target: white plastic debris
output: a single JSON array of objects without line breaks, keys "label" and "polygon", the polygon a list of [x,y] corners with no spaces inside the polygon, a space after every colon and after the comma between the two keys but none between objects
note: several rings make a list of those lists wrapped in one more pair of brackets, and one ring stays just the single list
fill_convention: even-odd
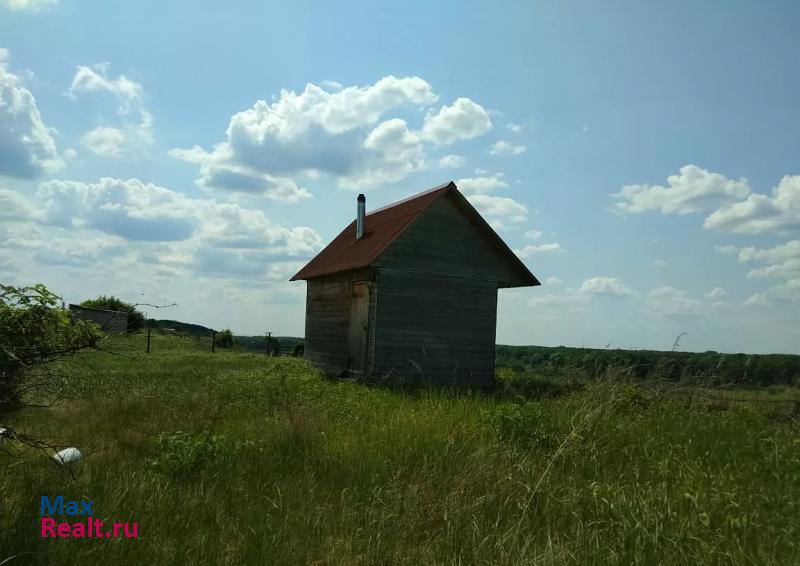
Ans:
[{"label": "white plastic debris", "polygon": [[69,464],[74,463],[80,461],[83,457],[83,455],[79,449],[75,447],[70,447],[62,450],[53,455],[53,457],[58,463],[63,464]]}]

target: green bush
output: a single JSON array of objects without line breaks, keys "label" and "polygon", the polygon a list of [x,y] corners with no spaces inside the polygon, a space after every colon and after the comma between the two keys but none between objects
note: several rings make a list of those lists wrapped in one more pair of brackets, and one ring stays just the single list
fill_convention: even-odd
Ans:
[{"label": "green bush", "polygon": [[501,404],[491,411],[488,417],[488,424],[499,438],[505,441],[519,442],[529,444],[549,445],[552,441],[554,432],[552,424],[548,416],[538,404],[530,403],[523,404]]},{"label": "green bush", "polygon": [[238,341],[230,329],[224,329],[217,334],[216,341],[217,346],[221,348],[233,348],[238,346]]},{"label": "green bush", "polygon": [[58,395],[58,388],[53,377],[46,372],[50,364],[82,349],[97,346],[103,335],[96,324],[85,321],[72,322],[67,309],[57,306],[61,299],[41,284],[27,287],[0,286],[0,414],[6,414],[22,404],[22,390],[31,395],[43,394]]},{"label": "green bush", "polygon": [[145,318],[143,314],[135,308],[133,304],[126,303],[119,299],[113,296],[108,296],[102,295],[95,299],[86,300],[81,303],[81,306],[106,310],[127,312],[128,316],[127,328],[129,331],[138,330],[145,327]]}]

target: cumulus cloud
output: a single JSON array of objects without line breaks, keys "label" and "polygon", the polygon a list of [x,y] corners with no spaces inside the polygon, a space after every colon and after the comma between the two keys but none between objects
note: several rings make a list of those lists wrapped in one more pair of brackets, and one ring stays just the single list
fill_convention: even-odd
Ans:
[{"label": "cumulus cloud", "polygon": [[558,243],[548,243],[544,244],[534,245],[531,244],[527,245],[520,249],[514,250],[517,256],[524,259],[538,255],[550,253],[557,253],[563,251],[561,247]]},{"label": "cumulus cloud", "polygon": [[93,229],[129,240],[167,242],[174,241],[201,240],[212,247],[258,249],[271,255],[308,256],[320,246],[321,240],[314,231],[306,227],[285,228],[269,221],[261,210],[244,208],[236,204],[220,203],[214,200],[191,198],[175,191],[136,179],[122,180],[102,177],[97,183],[90,183],[57,180],[41,183],[38,194],[43,206],[45,221],[56,226]]},{"label": "cumulus cloud", "polygon": [[524,235],[527,239],[537,240],[541,238],[543,234],[543,230],[533,229],[529,229],[531,230],[526,231]]},{"label": "cumulus cloud", "polygon": [[777,187],[773,188],[772,197],[761,194],[751,194],[743,201],[726,205],[715,211],[705,219],[704,228],[746,234],[759,234],[775,231],[781,231],[800,228],[800,175],[783,177]]},{"label": "cumulus cloud", "polygon": [[[262,210],[201,198],[193,198],[160,186],[135,179],[102,178],[94,183],[59,180],[40,183],[35,201],[8,191],[0,191],[0,204],[14,202],[14,208],[38,212],[0,222],[0,253],[9,250],[14,258],[38,265],[70,267],[85,275],[102,267],[103,274],[140,273],[142,264],[149,264],[148,273],[184,277],[203,276],[230,279],[235,286],[252,285],[276,280],[320,250],[322,239],[313,229],[303,226],[282,226],[268,219]],[[9,208],[0,207],[0,212],[5,214]]]},{"label": "cumulus cloud", "polygon": [[657,259],[653,261],[655,266],[661,268],[666,267],[670,264],[665,260],[661,259]]},{"label": "cumulus cloud", "polygon": [[694,165],[686,165],[680,168],[679,173],[668,176],[668,186],[650,185],[624,185],[619,192],[611,195],[615,199],[614,210],[624,213],[639,213],[651,211],[657,211],[663,214],[686,214],[713,209],[719,206],[745,198],[751,192],[746,179],[731,180],[720,174],[710,172]]},{"label": "cumulus cloud", "polygon": [[40,12],[45,11],[57,5],[59,0],[2,0],[1,5],[12,11],[19,11]]},{"label": "cumulus cloud", "polygon": [[481,194],[490,192],[496,189],[508,187],[509,185],[498,176],[488,177],[474,177],[458,179],[455,183],[459,190],[465,194]]},{"label": "cumulus cloud", "polygon": [[8,67],[9,53],[7,49],[0,49],[0,175],[28,179],[58,170],[64,165],[58,154],[53,130],[44,124],[34,97],[30,91],[21,84],[18,76],[10,71]]},{"label": "cumulus cloud", "polygon": [[[252,107],[233,116],[226,131],[226,139],[209,150],[198,147],[172,150],[169,155],[200,165],[199,185],[207,188],[246,190],[261,186],[264,179],[287,186],[286,181],[304,175],[316,178],[325,175],[332,176],[341,187],[361,190],[399,181],[428,166],[426,147],[450,143],[481,134],[481,127],[468,128],[469,117],[484,110],[470,99],[458,99],[453,106],[445,106],[437,113],[428,113],[421,129],[415,129],[403,119],[385,115],[402,108],[429,107],[438,99],[428,83],[420,78],[387,76],[371,85],[346,87],[329,90],[309,83],[301,93],[285,90],[271,103],[259,99]],[[445,156],[438,164],[445,167],[460,166],[464,162],[457,156]]]},{"label": "cumulus cloud", "polygon": [[728,245],[715,245],[713,249],[719,253],[726,254],[735,254],[739,251],[736,246],[730,244]]},{"label": "cumulus cloud", "polygon": [[444,168],[457,168],[465,166],[466,161],[463,156],[450,154],[442,157],[438,160],[439,167]]},{"label": "cumulus cloud", "polygon": [[[553,293],[535,297],[528,303],[534,306],[575,306],[589,303],[598,297],[604,296],[619,297],[626,297],[634,294],[633,290],[626,286],[621,279],[613,277],[593,277],[585,280],[578,289],[568,288],[559,293]],[[557,284],[562,282],[557,278],[551,278],[546,281],[547,284]]]},{"label": "cumulus cloud", "polygon": [[513,156],[522,154],[527,151],[527,147],[523,145],[514,145],[503,140],[499,140],[492,145],[489,152],[493,155],[511,155]]},{"label": "cumulus cloud", "polygon": [[650,291],[648,295],[648,302],[652,311],[657,314],[667,316],[690,316],[707,314],[710,312],[723,306],[724,302],[718,297],[714,297],[707,301],[690,297],[688,292],[684,290],[680,290],[669,286],[661,286]]},{"label": "cumulus cloud", "polygon": [[769,249],[758,249],[754,247],[747,247],[740,250],[738,258],[740,263],[753,262],[765,263],[763,267],[753,269],[748,273],[748,277],[774,277],[785,278],[800,277],[800,240],[793,240]]},{"label": "cumulus cloud", "polygon": [[33,219],[38,217],[39,213],[36,207],[21,195],[14,191],[7,189],[0,189],[0,220],[9,221],[21,221]]},{"label": "cumulus cloud", "polygon": [[510,123],[506,126],[509,131],[510,131],[515,134],[521,133],[522,129],[522,126],[518,124],[514,123]]},{"label": "cumulus cloud", "polygon": [[437,113],[428,114],[425,118],[421,134],[423,138],[439,145],[449,145],[457,141],[475,138],[489,131],[492,127],[492,123],[485,109],[468,98],[460,97],[450,106],[442,106]]},{"label": "cumulus cloud", "polygon": [[467,197],[470,203],[496,228],[502,228],[506,222],[514,224],[524,223],[528,217],[528,210],[525,205],[511,198],[493,196],[482,194],[474,194]]},{"label": "cumulus cloud", "polygon": [[579,289],[579,293],[602,295],[611,295],[620,296],[629,295],[633,293],[631,289],[625,285],[619,278],[609,277],[594,277],[584,281]]},{"label": "cumulus cloud", "polygon": [[716,287],[706,294],[706,298],[714,300],[721,300],[726,298],[728,294],[724,289],[719,287]]},{"label": "cumulus cloud", "polygon": [[772,305],[768,298],[764,294],[760,293],[755,293],[747,299],[742,303],[745,306],[767,306]]},{"label": "cumulus cloud", "polygon": [[66,95],[73,99],[90,93],[108,93],[114,97],[118,105],[117,112],[121,122],[118,126],[101,125],[87,132],[82,137],[82,143],[92,153],[105,157],[119,157],[135,154],[153,142],[152,125],[152,116],[143,103],[143,90],[141,85],[123,75],[114,78],[108,76],[109,64],[99,64],[92,67],[79,66]]}]

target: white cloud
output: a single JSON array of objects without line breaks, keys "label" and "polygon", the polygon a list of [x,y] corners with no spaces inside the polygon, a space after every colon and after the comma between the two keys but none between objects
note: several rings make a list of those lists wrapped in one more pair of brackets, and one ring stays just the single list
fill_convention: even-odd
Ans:
[{"label": "white cloud", "polygon": [[446,155],[440,158],[438,162],[439,167],[444,168],[459,168],[464,166],[466,162],[465,157],[458,155],[454,155]]},{"label": "white cloud", "polygon": [[777,187],[773,188],[773,197],[761,194],[750,194],[745,200],[724,206],[715,211],[705,219],[704,228],[709,229],[748,234],[758,234],[775,231],[781,231],[800,228],[800,176],[787,176],[783,177]]},{"label": "white cloud", "polygon": [[490,151],[491,155],[521,155],[527,151],[527,147],[523,145],[513,145],[503,140],[499,140],[492,145]]},{"label": "white cloud", "polygon": [[11,11],[23,11],[38,12],[45,11],[57,5],[59,0],[2,0],[1,4]]},{"label": "white cloud", "polygon": [[80,95],[92,93],[109,93],[118,101],[118,114],[121,119],[121,124],[117,126],[101,125],[87,132],[82,137],[82,143],[92,153],[105,157],[118,157],[134,155],[153,142],[152,125],[152,116],[144,105],[142,85],[122,75],[112,79],[108,76],[109,64],[99,64],[92,67],[79,66],[67,93],[68,97],[75,99]]},{"label": "white cloud", "polygon": [[[464,113],[469,114],[478,106],[467,99],[458,99],[452,107],[445,106],[438,114],[427,114],[421,130],[413,129],[404,119],[384,115],[404,107],[428,107],[438,99],[429,84],[418,77],[399,78],[389,75],[372,85],[344,87],[331,92],[309,83],[301,93],[284,90],[272,104],[260,99],[251,108],[232,116],[226,132],[226,139],[209,150],[198,147],[172,150],[169,155],[200,165],[200,186],[232,190],[254,190],[265,176],[275,183],[295,179],[298,174],[318,178],[327,175],[332,176],[340,187],[363,190],[398,181],[428,166],[425,149],[429,143],[446,143],[470,134],[464,126]],[[458,166],[461,162],[457,156],[447,156],[441,160],[440,166]]]},{"label": "white cloud", "polygon": [[548,277],[545,281],[545,284],[550,285],[559,285],[557,284],[563,283],[563,280],[557,277],[553,276],[550,276],[552,277]]},{"label": "white cloud", "polygon": [[529,301],[529,306],[571,306],[581,304],[585,304],[591,301],[592,295],[580,293],[573,289],[568,289],[561,293],[553,293],[536,296]]},{"label": "white cloud", "polygon": [[666,267],[670,264],[668,262],[662,259],[657,259],[653,262],[655,266],[661,268]]},{"label": "white cloud", "polygon": [[[593,277],[585,280],[578,289],[568,288],[559,293],[554,293],[536,296],[528,303],[532,306],[575,306],[588,304],[597,297],[604,296],[627,297],[635,293],[623,283],[621,279],[612,277]],[[559,278],[550,278],[545,283],[552,285],[562,283]]]},{"label": "white cloud", "polygon": [[584,281],[579,289],[579,293],[603,295],[613,295],[620,296],[629,295],[634,292],[619,279],[612,277],[594,277]]},{"label": "white cloud", "polygon": [[490,196],[483,194],[475,194],[467,197],[470,203],[485,217],[491,221],[494,221],[496,226],[502,227],[505,221],[516,224],[525,222],[528,217],[528,210],[526,206],[511,198],[505,197]]},{"label": "white cloud", "polygon": [[468,98],[460,97],[450,106],[442,106],[436,114],[428,114],[425,118],[421,133],[423,138],[437,145],[449,145],[457,141],[472,139],[489,131],[492,127],[492,123],[485,109]]},{"label": "white cloud", "polygon": [[[186,278],[196,275],[227,278],[236,286],[256,284],[274,280],[321,249],[323,241],[313,229],[303,226],[285,227],[270,221],[262,211],[210,199],[192,198],[163,187],[133,179],[103,178],[94,183],[57,180],[41,183],[36,198],[38,213],[17,215],[0,230],[0,247],[12,251],[17,258],[40,265],[66,266],[80,271],[84,276],[101,267],[104,274],[141,274],[143,264],[153,264],[148,273],[168,273]],[[33,202],[7,191],[0,191],[0,203],[12,202],[17,209],[34,210]]]},{"label": "white cloud", "polygon": [[54,131],[44,124],[35,100],[31,92],[21,84],[18,76],[9,71],[8,66],[9,53],[7,49],[0,49],[0,174],[27,179],[54,172],[63,166],[63,162],[59,157],[53,135]]},{"label": "white cloud", "polygon": [[800,240],[793,240],[769,249],[758,249],[754,247],[747,247],[740,250],[738,259],[740,263],[751,262],[761,262],[767,264],[763,267],[753,269],[748,273],[748,277],[780,277],[787,278],[800,277]]},{"label": "white cloud", "polygon": [[719,253],[726,254],[735,254],[739,251],[737,247],[729,244],[730,245],[715,245],[713,249]]},{"label": "white cloud", "polygon": [[558,243],[548,243],[544,244],[534,245],[531,244],[527,245],[520,249],[514,250],[517,256],[524,259],[537,255],[552,253],[557,253],[563,251],[561,247]]},{"label": "white cloud", "polygon": [[767,296],[771,299],[787,302],[800,302],[800,277],[791,279],[779,285],[774,286],[767,290]]},{"label": "white cloud", "polygon": [[369,133],[362,146],[379,154],[381,158],[376,166],[368,165],[366,170],[362,172],[363,178],[352,182],[357,186],[363,186],[362,183],[371,185],[402,180],[411,173],[423,167],[425,163],[425,155],[419,135],[409,130],[405,121],[401,119],[395,118],[380,123]]},{"label": "white cloud", "polygon": [[71,98],[76,99],[77,95],[92,92],[108,92],[116,96],[121,102],[123,111],[129,111],[132,104],[142,99],[142,86],[122,75],[115,79],[106,77],[110,66],[106,63],[90,66],[78,66],[76,73],[66,94]]},{"label": "white cloud", "polygon": [[663,214],[685,214],[707,210],[744,198],[751,192],[746,179],[731,180],[718,173],[713,173],[693,165],[686,165],[680,168],[679,173],[668,177],[668,186],[650,185],[629,185],[622,187],[621,191],[610,195],[615,199],[614,210],[625,213],[638,213],[657,210]]},{"label": "white cloud", "polygon": [[768,306],[771,304],[768,298],[764,294],[760,293],[756,293],[747,299],[742,303],[745,306]]},{"label": "white cloud", "polygon": [[86,133],[82,137],[82,142],[85,147],[95,154],[110,157],[116,157],[122,154],[127,142],[125,134],[119,128],[100,126]]},{"label": "white cloud", "polygon": [[721,300],[727,298],[728,294],[724,289],[719,287],[716,287],[706,294],[706,298],[714,300]]},{"label": "white cloud", "polygon": [[544,231],[536,229],[531,229],[527,231],[526,231],[524,235],[526,238],[534,240],[539,240],[542,236]]},{"label": "white cloud", "polygon": [[514,123],[510,123],[505,127],[513,133],[516,134],[520,133],[522,130],[522,126],[518,124]]},{"label": "white cloud", "polygon": [[320,247],[321,239],[312,229],[305,227],[284,228],[269,221],[261,210],[247,209],[235,204],[219,203],[215,200],[191,198],[166,188],[134,179],[124,180],[103,177],[96,184],[71,181],[51,181],[40,184],[38,195],[42,205],[45,221],[53,225],[76,229],[92,229],[132,241],[157,242],[202,242],[211,247],[232,249],[237,248],[257,250],[267,255],[308,256]]},{"label": "white cloud", "polygon": [[679,290],[669,286],[663,286],[651,290],[648,296],[649,306],[653,312],[660,315],[671,316],[675,315],[690,316],[706,314],[725,305],[717,297],[709,301],[704,301],[690,297],[687,291],[683,290]]},{"label": "white cloud", "polygon": [[465,194],[481,194],[490,192],[496,189],[510,186],[497,175],[492,177],[475,177],[458,179],[455,183],[459,190]]},{"label": "white cloud", "polygon": [[14,191],[6,189],[0,189],[0,219],[6,221],[22,221],[32,219],[37,217],[39,213],[35,206],[21,195]]}]

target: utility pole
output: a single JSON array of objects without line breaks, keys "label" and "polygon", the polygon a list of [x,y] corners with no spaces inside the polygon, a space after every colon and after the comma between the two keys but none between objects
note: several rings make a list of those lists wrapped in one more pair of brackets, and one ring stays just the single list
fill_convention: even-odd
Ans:
[{"label": "utility pole", "polygon": [[216,331],[212,330],[212,354],[215,353],[215,345]]},{"label": "utility pole", "polygon": [[266,352],[267,356],[270,356],[271,354],[272,343],[271,338],[271,331],[268,331],[267,334],[267,340],[266,338],[267,344],[267,348]]}]

